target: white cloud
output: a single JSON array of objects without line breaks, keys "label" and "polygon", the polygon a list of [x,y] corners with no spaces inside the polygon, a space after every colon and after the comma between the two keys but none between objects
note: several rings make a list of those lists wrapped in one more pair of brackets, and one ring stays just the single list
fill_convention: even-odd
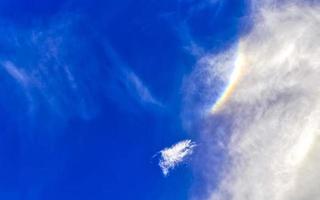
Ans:
[{"label": "white cloud", "polygon": [[[8,81],[3,82],[3,87],[11,89],[11,93],[2,95],[1,99],[7,98],[13,100],[15,104],[20,106],[16,111],[29,110],[27,117],[32,121],[36,121],[37,116],[49,114],[48,116],[59,116],[59,119],[66,119],[70,116],[78,116],[87,119],[95,115],[98,110],[98,105],[94,103],[95,99],[93,94],[93,90],[89,90],[91,84],[93,84],[92,77],[102,76],[92,68],[79,68],[77,62],[82,58],[77,56],[82,53],[93,52],[85,48],[74,48],[74,45],[78,47],[84,46],[89,42],[79,39],[77,33],[73,31],[72,27],[78,23],[76,16],[70,15],[58,15],[52,17],[52,20],[48,21],[48,26],[43,27],[39,24],[35,24],[31,26],[20,27],[0,19],[0,23],[6,24],[1,31],[3,32],[0,43],[6,48],[1,55],[0,64],[1,70],[0,75],[9,78]],[[89,66],[93,59],[87,58],[87,65]],[[12,86],[11,82],[19,83]],[[86,73],[82,72],[86,69]]]},{"label": "white cloud", "polygon": [[137,96],[141,102],[145,103],[149,103],[155,105],[162,106],[162,104],[153,96],[148,88],[134,72],[127,69],[125,71],[124,75],[130,91],[131,92]]},{"label": "white cloud", "polygon": [[[203,159],[212,164],[213,147],[210,147],[212,139],[216,137],[217,132],[222,132],[227,138],[224,143],[226,154],[229,159],[225,171],[221,171],[219,184],[215,183],[217,174],[211,173],[210,167],[206,166],[201,169],[206,171],[207,185],[209,191],[206,199],[221,200],[318,200],[320,195],[319,187],[320,181],[319,162],[320,156],[320,86],[320,37],[320,5],[296,5],[292,3],[268,7],[262,7],[254,20],[254,26],[250,33],[242,38],[236,48],[220,55],[206,57],[207,62],[201,64],[196,71],[204,77],[200,79],[190,79],[192,85],[212,85],[215,80],[215,75],[223,81],[225,74],[220,72],[230,67],[230,61],[234,62],[233,66],[240,67],[242,71],[235,81],[227,82],[228,86],[232,85],[233,90],[214,113],[208,114],[204,123],[203,138],[208,141],[207,154],[203,155]],[[222,122],[214,126],[209,125],[222,118]],[[212,87],[206,87],[205,92],[212,93]],[[233,58],[241,56],[241,62]],[[207,73],[199,73],[205,69]],[[206,109],[205,105],[201,109]]]},{"label": "white cloud", "polygon": [[24,85],[28,83],[29,82],[29,78],[27,74],[22,70],[24,69],[18,69],[20,68],[16,67],[14,63],[10,61],[6,61],[2,63],[2,65],[9,75],[13,78],[20,83]]},{"label": "white cloud", "polygon": [[194,147],[196,146],[195,143],[190,140],[184,140],[179,142],[168,148],[166,148],[160,151],[161,157],[159,161],[159,165],[164,175],[164,176],[168,175],[169,171],[173,169],[179,164],[184,161],[186,157],[192,154],[193,152]]},{"label": "white cloud", "polygon": [[138,102],[144,104],[150,104],[154,106],[158,106],[163,107],[163,105],[151,92],[147,85],[141,79],[132,69],[127,63],[126,61],[121,58],[121,57],[108,42],[104,42],[104,48],[106,56],[110,59],[112,66],[111,65],[112,72],[114,76],[113,78],[118,78],[121,82],[125,84],[127,92]]}]

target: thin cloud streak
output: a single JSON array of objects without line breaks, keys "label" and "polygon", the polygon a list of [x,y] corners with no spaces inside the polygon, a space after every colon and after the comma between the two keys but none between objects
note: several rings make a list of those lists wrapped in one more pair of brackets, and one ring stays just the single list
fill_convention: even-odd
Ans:
[{"label": "thin cloud streak", "polygon": [[29,78],[28,76],[23,70],[16,67],[14,63],[10,61],[6,61],[2,63],[2,65],[6,71],[7,71],[9,75],[17,81],[24,85],[25,85],[29,82]]},{"label": "thin cloud streak", "polygon": [[162,105],[151,93],[148,88],[134,72],[127,70],[126,70],[124,75],[127,83],[131,91],[139,97],[140,101],[151,104],[159,106],[163,106]]},{"label": "thin cloud streak", "polygon": [[134,71],[128,65],[113,48],[111,45],[106,42],[105,43],[104,48],[106,56],[110,59],[112,65],[111,70],[114,77],[112,78],[117,78],[122,82],[123,82],[126,87],[128,93],[135,99],[140,103],[145,104],[150,104],[159,107],[163,107],[163,105],[151,92],[148,87]]}]

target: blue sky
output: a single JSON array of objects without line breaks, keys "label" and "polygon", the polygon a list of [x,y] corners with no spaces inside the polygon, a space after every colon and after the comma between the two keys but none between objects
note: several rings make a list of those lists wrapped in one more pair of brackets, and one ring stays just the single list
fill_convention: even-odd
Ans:
[{"label": "blue sky", "polygon": [[[184,139],[198,140],[198,135],[195,128],[189,128],[188,123],[194,117],[193,108],[201,98],[200,94],[194,96],[190,103],[186,103],[184,88],[185,80],[193,70],[199,58],[208,53],[217,53],[231,46],[249,28],[247,15],[249,11],[248,2],[240,0],[161,0],[138,0],[76,1],[48,0],[44,1],[28,0],[1,0],[0,5],[0,121],[0,199],[20,200],[93,199],[148,199],[169,200],[188,199],[192,193],[202,193],[205,188],[196,188],[204,181],[202,176],[197,176],[192,167],[192,160],[176,169],[165,178],[158,165],[158,160],[153,156],[162,149]],[[218,89],[211,97],[213,101],[219,93]]]}]

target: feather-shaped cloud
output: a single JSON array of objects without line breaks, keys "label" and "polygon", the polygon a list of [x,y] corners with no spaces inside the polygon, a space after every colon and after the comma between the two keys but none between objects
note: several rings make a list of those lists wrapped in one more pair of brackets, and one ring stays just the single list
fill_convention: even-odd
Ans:
[{"label": "feather-shaped cloud", "polygon": [[168,148],[166,148],[160,151],[161,157],[159,161],[159,165],[165,177],[172,169],[173,169],[179,164],[184,161],[186,157],[192,154],[193,152],[194,147],[196,146],[195,143],[190,140],[184,140],[175,144]]}]

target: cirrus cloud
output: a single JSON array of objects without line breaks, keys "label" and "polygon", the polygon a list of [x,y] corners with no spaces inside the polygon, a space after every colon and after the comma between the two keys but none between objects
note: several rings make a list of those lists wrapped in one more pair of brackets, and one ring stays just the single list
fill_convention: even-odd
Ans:
[{"label": "cirrus cloud", "polygon": [[170,170],[174,169],[177,165],[184,161],[186,157],[192,154],[193,152],[194,147],[196,146],[195,143],[190,140],[184,140],[175,144],[168,148],[166,148],[160,151],[160,153],[161,157],[159,161],[159,165],[165,177],[166,176],[167,176],[170,171]]}]

